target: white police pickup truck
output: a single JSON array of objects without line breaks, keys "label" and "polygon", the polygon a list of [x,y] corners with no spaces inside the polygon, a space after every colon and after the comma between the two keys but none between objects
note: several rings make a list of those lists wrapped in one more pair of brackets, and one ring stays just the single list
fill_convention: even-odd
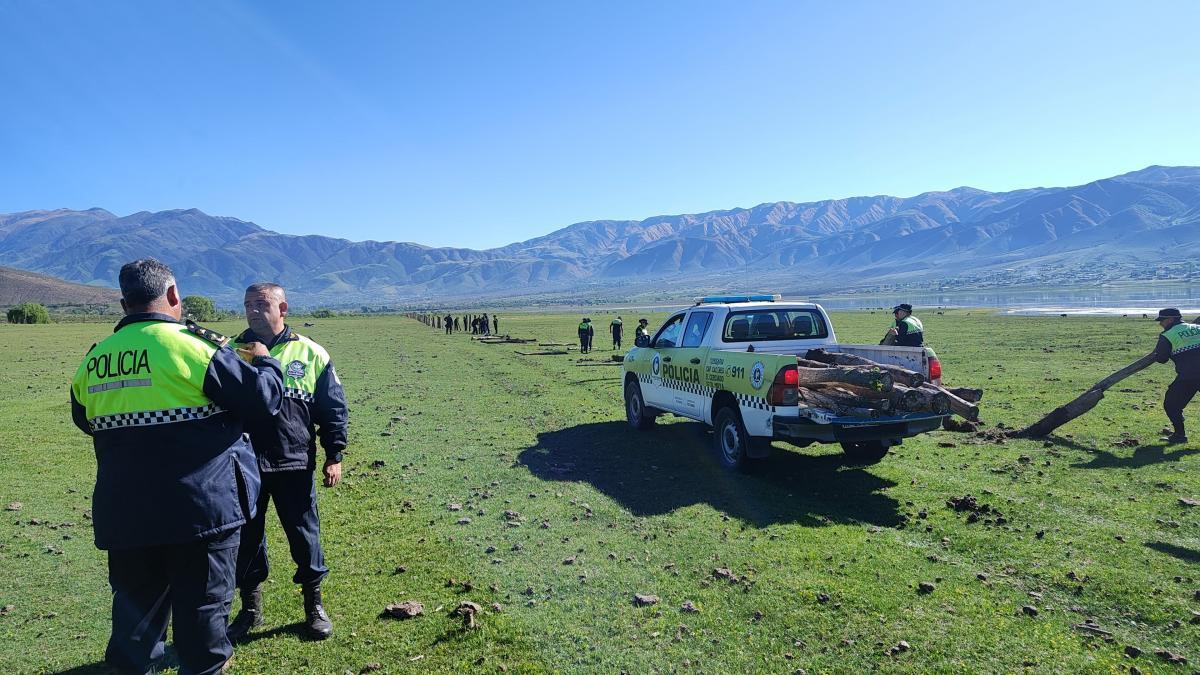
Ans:
[{"label": "white police pickup truck", "polygon": [[832,411],[799,405],[798,395],[797,359],[815,348],[861,356],[882,364],[898,365],[924,374],[929,381],[940,383],[941,366],[932,348],[839,344],[828,314],[816,303],[782,302],[779,295],[705,297],[689,308],[674,313],[652,337],[628,351],[623,360],[624,396],[628,423],[639,431],[649,429],[659,414],[673,414],[702,422],[714,428],[714,449],[722,464],[733,469],[744,465],[748,459],[767,457],[773,439],[802,447],[815,443],[840,443],[848,458],[859,463],[877,462],[901,439],[936,429],[945,415],[930,413],[899,413],[879,418],[841,417]]}]

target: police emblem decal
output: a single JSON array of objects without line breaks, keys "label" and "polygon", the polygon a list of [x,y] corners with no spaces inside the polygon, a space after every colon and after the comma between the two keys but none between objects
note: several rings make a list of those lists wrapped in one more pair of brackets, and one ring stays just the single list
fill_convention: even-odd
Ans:
[{"label": "police emblem decal", "polygon": [[652,372],[654,376],[659,376],[661,367],[661,355],[655,354],[652,360],[651,367],[652,365]]},{"label": "police emblem decal", "polygon": [[762,362],[756,362],[753,367],[750,374],[750,382],[753,388],[757,390],[760,389],[763,384],[764,378],[764,367]]},{"label": "police emblem decal", "polygon": [[294,360],[289,363],[286,369],[286,376],[293,378],[303,378],[305,374],[305,366],[300,360]]}]

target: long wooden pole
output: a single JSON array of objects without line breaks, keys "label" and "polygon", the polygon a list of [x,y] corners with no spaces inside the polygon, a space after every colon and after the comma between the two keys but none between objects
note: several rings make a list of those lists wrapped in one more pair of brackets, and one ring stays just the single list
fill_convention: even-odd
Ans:
[{"label": "long wooden pole", "polygon": [[1037,422],[1022,429],[1010,432],[1009,436],[1038,438],[1043,437],[1060,427],[1094,408],[1103,397],[1106,390],[1123,379],[1146,368],[1155,362],[1154,354],[1150,353],[1125,367],[1109,375],[1094,385],[1074,400],[1055,409]]}]

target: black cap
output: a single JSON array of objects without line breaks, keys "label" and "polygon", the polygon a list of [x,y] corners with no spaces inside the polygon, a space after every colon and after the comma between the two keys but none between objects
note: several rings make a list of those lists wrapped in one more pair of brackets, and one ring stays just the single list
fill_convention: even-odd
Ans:
[{"label": "black cap", "polygon": [[1166,308],[1160,310],[1157,317],[1156,316],[1155,321],[1160,321],[1169,318],[1181,318],[1182,316],[1180,310],[1176,308]]},{"label": "black cap", "polygon": [[901,310],[906,311],[911,313],[913,309],[911,304],[903,303],[894,307],[892,311],[894,313]]}]

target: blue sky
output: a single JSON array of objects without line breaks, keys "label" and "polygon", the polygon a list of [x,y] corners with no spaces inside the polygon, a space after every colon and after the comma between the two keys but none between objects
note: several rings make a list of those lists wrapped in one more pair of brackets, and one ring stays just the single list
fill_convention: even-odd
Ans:
[{"label": "blue sky", "polygon": [[868,194],[908,195],[967,184],[986,189],[1077,184],[1154,164],[1200,164],[1200,3],[1192,2],[473,2],[164,2],[0,0],[0,211],[101,206],[117,213],[191,207],[248,220],[277,231],[482,248],[527,239],[582,220],[629,218]]}]

